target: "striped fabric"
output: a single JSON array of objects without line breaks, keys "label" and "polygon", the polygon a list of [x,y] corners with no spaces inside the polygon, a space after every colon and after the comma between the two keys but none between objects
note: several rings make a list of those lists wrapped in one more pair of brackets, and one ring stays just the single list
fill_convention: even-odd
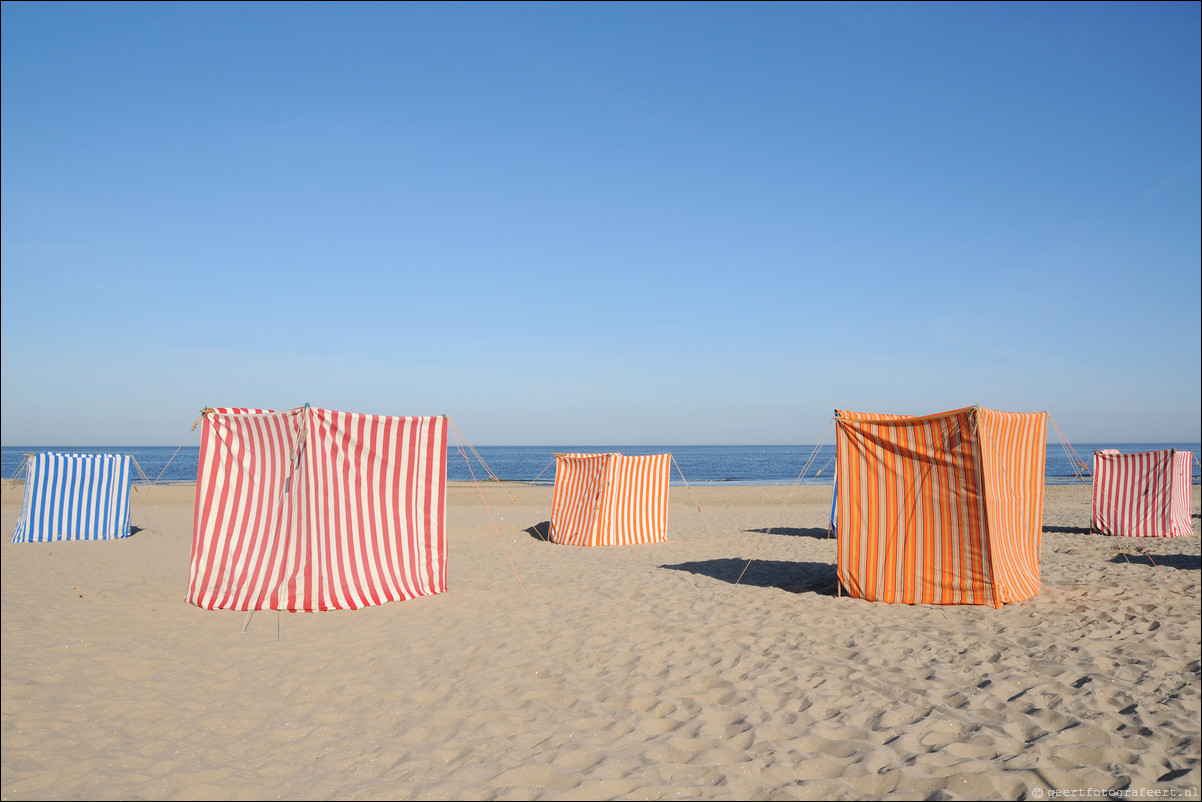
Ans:
[{"label": "striped fabric", "polygon": [[285,412],[242,409],[206,410],[202,429],[187,602],[207,609],[312,611],[356,608],[440,593],[446,590],[445,490],[447,425],[445,417],[396,417],[337,412],[307,406]]},{"label": "striped fabric", "polygon": [[1192,452],[1169,449],[1159,451],[1136,453],[1121,453],[1116,450],[1096,451],[1094,455],[1093,487],[1091,509],[1091,529],[1106,535],[1137,537],[1178,537],[1192,535],[1191,508]]},{"label": "striped fabric", "polygon": [[12,542],[45,542],[71,540],[105,540],[123,538],[130,536],[130,456],[115,454],[81,454],[42,452],[30,455],[27,463],[22,508]]},{"label": "striped fabric", "polygon": [[671,454],[632,456],[612,454],[557,454],[550,527],[550,540],[560,544],[582,546],[603,546],[666,542],[669,479]]},{"label": "striped fabric", "polygon": [[971,407],[935,415],[915,417],[836,411],[837,435],[838,578],[842,587],[853,597],[892,603],[995,605],[1031,598],[1041,587],[1039,572],[1046,445],[1047,413],[1007,413]]}]

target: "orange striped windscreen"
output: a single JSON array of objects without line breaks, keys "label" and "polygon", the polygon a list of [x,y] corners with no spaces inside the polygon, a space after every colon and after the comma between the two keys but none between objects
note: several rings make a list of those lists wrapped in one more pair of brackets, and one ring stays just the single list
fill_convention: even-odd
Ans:
[{"label": "orange striped windscreen", "polygon": [[[1038,543],[1042,514],[1043,440],[1039,438],[1038,466],[1030,465],[1033,438],[1046,432],[1044,412],[1036,423],[1017,413],[993,413],[970,407],[935,415],[916,417],[836,411],[838,491],[838,577],[843,588],[856,597],[893,603],[1000,605],[1038,592]],[[1001,516],[997,543],[990,539],[995,508]],[[1033,537],[1014,521],[1037,521]],[[1037,504],[1030,499],[1034,475],[1038,475]],[[1008,416],[1015,416],[1027,426],[1019,426]]]},{"label": "orange striped windscreen", "polygon": [[600,516],[600,500],[606,480],[610,454],[565,454],[556,456],[556,472],[553,493],[550,527],[550,539],[556,543],[576,545],[592,545]]},{"label": "orange striped windscreen", "polygon": [[1000,604],[1032,598],[1041,588],[1040,565],[1047,443],[1047,413],[1017,413],[978,409],[978,434],[982,451],[988,513],[988,536],[994,575],[995,595]]},{"label": "orange striped windscreen", "polygon": [[666,541],[670,454],[630,456],[614,454],[557,454],[555,483],[553,493],[550,533],[553,542],[569,545],[588,546],[623,545]]}]

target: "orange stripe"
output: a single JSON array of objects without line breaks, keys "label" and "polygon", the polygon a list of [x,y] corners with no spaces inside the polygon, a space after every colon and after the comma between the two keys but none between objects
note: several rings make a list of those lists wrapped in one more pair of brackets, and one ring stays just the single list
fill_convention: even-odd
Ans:
[{"label": "orange stripe", "polygon": [[583,546],[624,545],[666,541],[670,454],[631,456],[616,454],[558,454],[552,507],[551,540],[556,543]]},{"label": "orange stripe", "polygon": [[1038,563],[1042,516],[1046,413],[1001,413],[969,407],[935,415],[912,417],[837,411],[838,529],[838,574],[840,583],[852,596],[890,602],[999,604],[1032,596],[1039,590]]}]

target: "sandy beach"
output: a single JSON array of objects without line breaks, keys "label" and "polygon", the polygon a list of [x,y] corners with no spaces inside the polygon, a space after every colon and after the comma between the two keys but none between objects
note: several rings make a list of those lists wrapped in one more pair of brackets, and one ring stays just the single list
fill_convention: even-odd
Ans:
[{"label": "sandy beach", "polygon": [[542,540],[552,495],[544,486],[455,484],[448,496],[449,588],[445,594],[355,611],[293,614],[210,612],[185,603],[194,489],[191,485],[141,487],[132,497],[133,537],[101,543],[11,544],[22,490],[6,484],[2,504],[2,799],[1018,799],[1151,796],[1198,799],[1201,779],[1199,487],[1193,487],[1193,537],[1136,541],[1089,534],[1089,487],[1047,487],[1040,594],[1003,608],[886,605],[851,599],[836,593],[834,540],[826,537],[831,487],[672,487],[667,544],[597,549],[556,546]]}]

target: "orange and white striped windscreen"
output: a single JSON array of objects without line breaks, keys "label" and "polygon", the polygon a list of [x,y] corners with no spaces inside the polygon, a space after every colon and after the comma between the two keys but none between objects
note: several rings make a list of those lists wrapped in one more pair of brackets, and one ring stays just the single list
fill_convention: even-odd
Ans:
[{"label": "orange and white striped windscreen", "polygon": [[666,541],[670,454],[632,456],[611,453],[607,454],[557,454],[550,527],[550,538],[555,543],[583,546],[625,545]]},{"label": "orange and white striped windscreen", "polygon": [[916,417],[836,411],[837,433],[838,578],[841,585],[853,597],[895,603],[1000,605],[1034,596],[1040,589],[1039,566],[1046,453],[1046,413],[1009,413],[970,407],[935,415]]}]

